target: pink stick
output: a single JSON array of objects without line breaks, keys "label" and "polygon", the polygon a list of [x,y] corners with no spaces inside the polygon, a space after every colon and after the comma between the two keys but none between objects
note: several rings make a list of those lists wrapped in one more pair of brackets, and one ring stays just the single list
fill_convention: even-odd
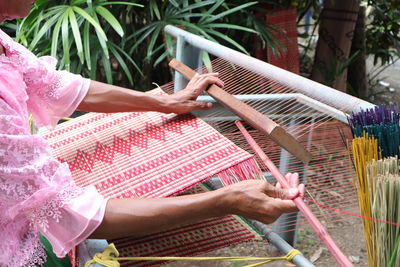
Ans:
[{"label": "pink stick", "polygon": [[[340,249],[329,234],[321,223],[303,201],[301,197],[298,197],[293,200],[297,207],[303,214],[312,227],[314,231],[319,237],[328,249],[332,255],[341,266],[354,266],[347,257]],[[281,185],[283,189],[284,188],[290,188],[289,184],[285,177],[283,176],[275,165],[263,151],[260,147],[243,126],[240,121],[236,121],[237,126],[249,144],[255,152],[259,157],[264,165],[269,169],[271,173]]]}]

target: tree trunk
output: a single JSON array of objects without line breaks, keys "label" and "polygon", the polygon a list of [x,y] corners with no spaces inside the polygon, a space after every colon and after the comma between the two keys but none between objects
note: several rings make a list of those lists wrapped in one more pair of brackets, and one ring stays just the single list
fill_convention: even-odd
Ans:
[{"label": "tree trunk", "polygon": [[353,90],[355,95],[363,99],[367,98],[369,94],[368,89],[367,77],[366,66],[366,40],[365,31],[366,11],[366,7],[361,6],[359,10],[358,17],[354,34],[350,55],[352,55],[358,52],[358,55],[355,61],[349,66],[348,71],[348,82]]},{"label": "tree trunk", "polygon": [[317,45],[316,52],[311,79],[342,91],[346,92],[347,67],[353,34],[358,16],[359,4],[358,0],[326,0],[322,11],[319,32],[319,37]]}]

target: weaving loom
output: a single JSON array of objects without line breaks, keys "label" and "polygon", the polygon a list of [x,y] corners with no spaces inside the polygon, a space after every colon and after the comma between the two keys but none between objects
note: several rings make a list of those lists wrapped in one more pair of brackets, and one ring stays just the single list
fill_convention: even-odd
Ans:
[{"label": "weaving loom", "polygon": [[[92,183],[107,197],[163,197],[180,193],[210,178],[220,175],[227,182],[260,176],[251,155],[252,151],[233,123],[238,118],[216,103],[215,108],[210,111],[195,113],[202,121],[190,115],[180,116],[152,113],[88,114],[61,125],[53,132],[42,132],[59,160],[69,163],[76,182],[83,186]],[[229,60],[218,58],[212,62],[212,71],[218,72],[225,85],[224,89],[281,125],[313,154],[312,162],[304,164],[279,147],[271,139],[249,127],[251,135],[280,169],[282,173],[298,172],[307,189],[307,197],[333,209],[357,213],[355,193],[352,182],[353,171],[350,166],[344,140],[351,138],[344,114],[337,110],[348,111],[368,103],[353,98],[342,101],[345,96],[330,92],[332,99],[325,101],[319,98],[314,84],[307,84],[312,90],[294,88],[283,81],[286,77],[269,76],[239,65],[251,64],[244,55],[241,59],[244,64],[238,64],[236,55],[221,55]],[[255,230],[236,217],[230,216],[188,226],[182,230],[177,229],[139,239],[123,239],[115,242],[121,249],[122,254],[127,256],[168,255],[182,256],[196,254],[246,240],[262,240]],[[287,215],[272,226],[277,233],[292,232],[306,225],[295,213]],[[332,222],[352,218],[347,215],[312,205],[312,210],[321,219]],[[174,90],[174,83],[162,86],[163,91],[171,94]],[[196,36],[189,35],[184,40],[189,43],[198,41]],[[273,182],[274,180],[267,170],[263,169],[263,175]],[[168,26],[170,33],[177,30],[180,34],[184,31]],[[200,96],[202,100],[213,101],[207,96]],[[265,73],[275,69],[264,62],[268,68]],[[147,266],[151,263],[140,263],[140,266]],[[158,89],[152,93],[163,93]],[[204,67],[200,72],[207,72]]]},{"label": "weaving loom", "polygon": [[[346,114],[357,110],[375,107],[372,104],[268,64],[223,46],[207,40],[172,26],[166,26],[164,31],[177,38],[177,59],[195,69],[203,50],[217,57],[212,64],[212,71],[219,72],[225,83],[225,90],[274,120],[300,141],[313,155],[313,160],[308,164],[303,164],[276,145],[257,130],[251,131],[257,142],[280,169],[282,173],[291,172],[299,172],[303,180],[307,185],[308,194],[307,198],[315,214],[324,222],[333,222],[358,217],[356,194],[353,185],[354,173],[349,163],[346,145],[346,140],[352,138],[348,129]],[[210,112],[199,112],[195,114],[208,122],[231,140],[246,150],[251,151],[249,147],[232,123],[239,118],[216,103],[216,107]],[[304,222],[299,222],[296,215],[284,215],[282,220],[275,224],[273,229],[284,234],[286,240],[295,239],[294,235],[285,233],[305,226]],[[174,90],[182,88],[183,83],[177,74]],[[213,100],[204,95],[203,100],[209,101]],[[270,173],[264,169],[264,173],[267,177]],[[198,72],[206,72],[205,67]]]}]

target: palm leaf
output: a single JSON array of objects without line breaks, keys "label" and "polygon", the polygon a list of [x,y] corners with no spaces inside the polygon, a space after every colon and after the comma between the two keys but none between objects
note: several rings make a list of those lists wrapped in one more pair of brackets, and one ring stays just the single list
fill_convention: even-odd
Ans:
[{"label": "palm leaf", "polygon": [[124,35],[124,32],[120,24],[113,14],[105,8],[101,6],[97,6],[96,8],[96,12],[102,16],[111,26],[121,37]]},{"label": "palm leaf", "polygon": [[83,37],[83,41],[85,57],[88,69],[91,70],[92,62],[91,54],[90,37],[89,26],[89,22],[87,21],[84,22]]},{"label": "palm leaf", "polygon": [[111,42],[109,42],[109,46],[114,48],[115,49],[119,51],[119,53],[123,54],[128,61],[134,66],[139,73],[139,74],[143,76],[144,75],[143,73],[136,62],[132,59],[133,58],[121,48],[117,45]]},{"label": "palm leaf", "polygon": [[257,4],[257,2],[248,2],[248,3],[232,8],[211,17],[212,18],[207,18],[203,21],[209,23],[210,23],[217,20],[241,10],[253,5]]},{"label": "palm leaf", "polygon": [[77,53],[80,59],[81,63],[84,63],[84,56],[83,49],[82,40],[78,24],[74,11],[70,8],[69,11],[69,19],[75,42],[77,49]]},{"label": "palm leaf", "polygon": [[62,19],[61,30],[62,39],[63,51],[63,59],[65,66],[65,67],[68,72],[70,69],[70,58],[69,47],[70,49],[69,42],[69,32],[68,13],[70,12],[65,12]]},{"label": "palm leaf", "polygon": [[244,53],[247,54],[249,54],[244,47],[231,38],[226,35],[214,30],[208,29],[207,32],[214,35],[219,37],[219,38],[223,39],[229,43],[233,45]]},{"label": "palm leaf", "polygon": [[[33,49],[46,32],[50,30],[52,26],[56,23],[59,18],[59,16],[54,16],[51,18],[45,23],[44,24],[41,29],[35,37],[34,37],[29,46],[29,49]],[[61,14],[60,16],[62,16]]]},{"label": "palm leaf", "polygon": [[121,56],[118,52],[113,46],[109,46],[109,48],[111,52],[117,61],[120,67],[122,68],[128,79],[130,84],[133,85],[133,79],[129,69],[125,62]]},{"label": "palm leaf", "polygon": [[103,38],[101,39],[107,40],[107,36],[98,22],[84,10],[83,9],[76,6],[74,6],[72,7],[75,12],[79,14],[92,24],[93,26],[101,37]]},{"label": "palm leaf", "polygon": [[62,19],[59,19],[54,27],[52,36],[51,51],[51,56],[56,57],[58,46],[58,41],[61,27]]}]

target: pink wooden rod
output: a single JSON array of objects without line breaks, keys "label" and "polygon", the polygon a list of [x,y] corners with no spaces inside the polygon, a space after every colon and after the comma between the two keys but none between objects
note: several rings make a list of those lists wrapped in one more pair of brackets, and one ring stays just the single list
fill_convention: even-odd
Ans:
[{"label": "pink wooden rod", "polygon": [[[325,228],[303,201],[301,197],[298,197],[293,200],[297,207],[311,225],[314,231],[325,245],[328,249],[337,262],[342,266],[354,266],[347,257],[340,249],[326,230]],[[237,126],[248,143],[259,157],[264,165],[269,169],[271,173],[281,185],[283,189],[284,188],[290,188],[289,184],[285,177],[281,174],[279,170],[275,165],[263,151],[253,138],[249,134],[240,121],[236,121]]]}]

